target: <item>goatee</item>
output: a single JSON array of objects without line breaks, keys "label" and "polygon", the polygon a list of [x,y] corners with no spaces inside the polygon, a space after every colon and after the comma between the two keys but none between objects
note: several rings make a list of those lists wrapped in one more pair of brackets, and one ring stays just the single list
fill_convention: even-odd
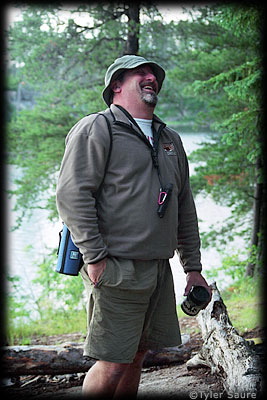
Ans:
[{"label": "goatee", "polygon": [[154,106],[152,107],[156,106],[158,99],[157,95],[155,94],[157,93],[148,93],[142,92],[141,98],[143,102],[147,104],[147,105]]}]

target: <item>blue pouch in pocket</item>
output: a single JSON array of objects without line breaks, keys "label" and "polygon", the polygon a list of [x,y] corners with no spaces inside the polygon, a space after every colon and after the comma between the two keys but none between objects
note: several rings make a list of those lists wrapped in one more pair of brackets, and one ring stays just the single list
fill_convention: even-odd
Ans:
[{"label": "blue pouch in pocket", "polygon": [[70,232],[65,223],[61,232],[60,233],[60,240],[58,250],[58,257],[56,271],[60,273],[68,275],[77,276],[83,264],[82,255],[76,245],[73,243]]}]

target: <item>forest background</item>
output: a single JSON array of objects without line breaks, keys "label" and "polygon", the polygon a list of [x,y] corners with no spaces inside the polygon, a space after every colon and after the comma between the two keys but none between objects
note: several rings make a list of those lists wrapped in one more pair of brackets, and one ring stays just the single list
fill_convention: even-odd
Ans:
[{"label": "forest background", "polygon": [[[17,166],[22,172],[14,190],[9,190],[9,195],[16,198],[15,210],[18,217],[14,229],[18,229],[25,218],[30,218],[32,211],[37,208],[49,209],[51,220],[58,219],[55,203],[55,187],[63,153],[66,133],[84,115],[107,108],[101,96],[105,71],[114,59],[125,54],[140,54],[161,64],[167,72],[156,114],[174,128],[211,130],[213,136],[190,156],[190,160],[199,163],[191,180],[194,197],[201,191],[211,195],[216,202],[231,207],[231,215],[219,229],[211,226],[208,232],[201,232],[202,246],[216,246],[228,254],[212,275],[216,276],[221,269],[233,279],[232,289],[239,297],[242,288],[246,290],[246,295],[259,293],[265,259],[266,183],[264,175],[263,138],[262,126],[263,116],[262,100],[263,74],[262,64],[263,10],[260,6],[227,3],[192,5],[184,7],[185,19],[168,21],[161,15],[160,4],[144,3],[137,4],[105,3],[99,2],[93,5],[81,3],[77,5],[49,4],[44,7],[24,4],[21,8],[21,18],[6,29],[6,70],[5,91],[16,93],[16,101],[6,100],[7,163]],[[70,332],[85,324],[82,281],[57,274],[54,269],[56,249],[39,262],[35,283],[41,290],[35,302],[39,317],[33,320],[26,306],[28,297],[21,295],[20,278],[7,274],[8,283],[14,288],[7,297],[8,342],[37,333],[54,334],[66,329]],[[229,244],[237,234],[246,239],[247,248],[229,254]],[[23,96],[29,100],[26,108],[17,100]],[[64,295],[64,305],[60,300]]]}]

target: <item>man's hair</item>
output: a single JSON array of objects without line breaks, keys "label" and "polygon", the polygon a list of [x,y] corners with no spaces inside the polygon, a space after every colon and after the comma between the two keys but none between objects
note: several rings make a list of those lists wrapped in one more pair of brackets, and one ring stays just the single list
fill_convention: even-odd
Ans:
[{"label": "man's hair", "polygon": [[112,79],[112,81],[117,80],[119,80],[121,83],[123,81],[125,72],[127,71],[125,70],[124,70],[120,72],[117,77],[114,78],[116,79]]}]

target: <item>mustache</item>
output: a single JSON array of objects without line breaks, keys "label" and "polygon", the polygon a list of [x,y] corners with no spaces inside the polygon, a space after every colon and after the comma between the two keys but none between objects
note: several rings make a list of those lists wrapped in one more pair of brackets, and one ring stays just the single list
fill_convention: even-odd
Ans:
[{"label": "mustache", "polygon": [[158,87],[156,83],[152,83],[151,81],[146,81],[141,84],[141,88],[145,88],[143,87],[148,86],[152,87],[152,88],[156,93],[158,89]]}]

